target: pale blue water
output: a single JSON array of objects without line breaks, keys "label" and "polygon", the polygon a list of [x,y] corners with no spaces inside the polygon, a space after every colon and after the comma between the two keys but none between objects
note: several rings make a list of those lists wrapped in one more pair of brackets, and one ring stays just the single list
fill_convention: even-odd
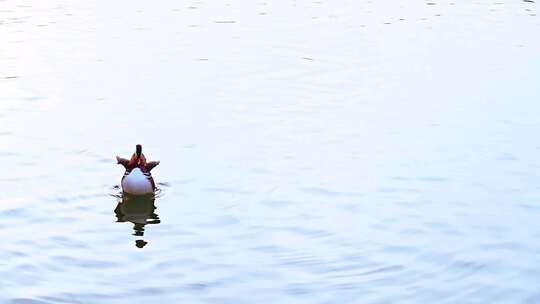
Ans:
[{"label": "pale blue water", "polygon": [[[299,1],[283,0],[263,2],[229,1],[217,3],[201,1],[98,1],[97,5],[75,1],[0,2],[0,154],[3,172],[0,178],[0,303],[540,303],[540,160],[540,120],[540,26],[536,3],[521,1]],[[120,204],[118,184],[123,173],[113,156],[128,157],[139,142],[148,158],[162,161],[153,172],[161,191],[155,201],[135,201],[136,205]]]}]

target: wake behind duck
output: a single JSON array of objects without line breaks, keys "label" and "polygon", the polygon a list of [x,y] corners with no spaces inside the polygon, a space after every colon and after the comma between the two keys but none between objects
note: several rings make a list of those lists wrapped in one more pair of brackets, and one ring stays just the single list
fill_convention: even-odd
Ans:
[{"label": "wake behind duck", "polygon": [[157,161],[151,161],[147,162],[145,157],[142,153],[142,146],[138,144],[135,151],[130,160],[116,156],[117,163],[125,167],[125,172],[121,182],[123,192],[133,195],[143,195],[152,194],[156,191],[155,183],[150,172],[150,171],[161,162]]}]

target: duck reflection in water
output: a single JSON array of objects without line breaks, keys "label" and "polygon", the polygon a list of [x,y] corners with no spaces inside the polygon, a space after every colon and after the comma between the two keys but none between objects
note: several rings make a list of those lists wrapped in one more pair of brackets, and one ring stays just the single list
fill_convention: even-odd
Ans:
[{"label": "duck reflection in water", "polygon": [[[130,222],[134,224],[134,231],[133,235],[141,237],[144,236],[144,229],[147,224],[159,224],[160,222],[159,216],[155,212],[156,208],[155,203],[155,194],[140,196],[131,195],[124,193],[118,203],[114,211],[117,218],[117,222]],[[141,239],[140,239],[136,241],[136,247],[142,248],[148,243]]]}]

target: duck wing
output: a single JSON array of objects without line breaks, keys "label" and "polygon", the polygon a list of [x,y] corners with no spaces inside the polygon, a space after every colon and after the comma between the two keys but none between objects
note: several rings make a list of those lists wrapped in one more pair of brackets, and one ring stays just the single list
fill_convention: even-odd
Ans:
[{"label": "duck wing", "polygon": [[146,172],[150,172],[152,169],[158,165],[159,165],[160,161],[151,161],[146,163]]},{"label": "duck wing", "polygon": [[129,160],[128,160],[124,158],[122,158],[118,156],[116,156],[117,164],[119,164],[123,165],[126,170],[128,168]]}]

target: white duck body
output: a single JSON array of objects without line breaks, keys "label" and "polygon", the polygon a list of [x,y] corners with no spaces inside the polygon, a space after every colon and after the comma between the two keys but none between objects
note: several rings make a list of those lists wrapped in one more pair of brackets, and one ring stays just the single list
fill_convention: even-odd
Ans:
[{"label": "white duck body", "polygon": [[143,173],[140,168],[135,168],[128,172],[124,176],[121,183],[123,191],[130,194],[137,195],[142,195],[154,193],[154,188],[152,178],[149,173]]}]

